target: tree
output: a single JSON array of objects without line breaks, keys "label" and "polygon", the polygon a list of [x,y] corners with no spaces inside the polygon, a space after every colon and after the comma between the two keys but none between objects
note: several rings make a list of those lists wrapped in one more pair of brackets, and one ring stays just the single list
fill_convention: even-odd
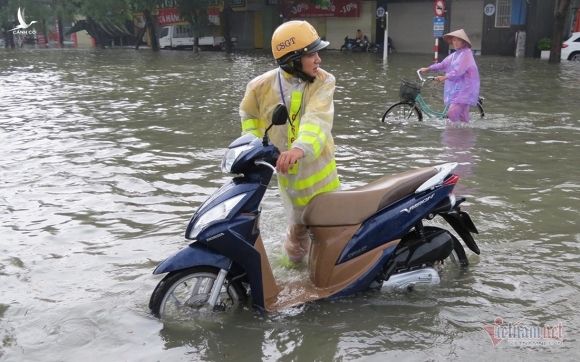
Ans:
[{"label": "tree", "polygon": [[193,51],[196,52],[198,51],[199,38],[205,30],[210,26],[209,22],[207,10],[211,0],[176,0],[176,4],[182,18],[191,24],[194,40]]},{"label": "tree", "polygon": [[[205,34],[214,25],[210,23],[208,15],[208,7],[215,4],[215,0],[176,0],[176,4],[182,18],[191,24],[194,40],[194,45],[193,50],[198,52],[198,47],[199,37]],[[223,5],[220,18],[223,25],[223,33],[225,41],[225,49],[228,53],[232,51],[231,29],[231,25],[233,13],[231,6],[230,0],[222,0],[222,5]]]},{"label": "tree", "polygon": [[230,0],[224,0],[222,15],[224,30],[225,45],[225,49],[226,53],[231,53],[233,48],[233,44],[231,34],[231,25],[233,18],[233,9],[232,11]]},{"label": "tree", "polygon": [[146,31],[148,35],[151,44],[151,49],[154,51],[159,51],[160,49],[157,28],[157,23],[152,13],[161,5],[162,1],[160,0],[129,0],[131,10],[135,11],[142,12],[145,22],[143,29],[141,29],[137,35],[136,49],[138,49],[141,40]]},{"label": "tree", "polygon": [[560,63],[561,59],[561,46],[563,39],[563,34],[565,22],[568,17],[570,6],[570,0],[557,0],[555,4],[554,17],[554,22],[552,35],[551,50],[550,54],[549,63]]},{"label": "tree", "polygon": [[62,48],[64,39],[63,28],[63,21],[75,21],[75,15],[78,15],[80,6],[80,0],[69,1],[71,0],[51,0],[51,8],[52,12],[56,18],[58,30],[58,34],[59,44]]}]

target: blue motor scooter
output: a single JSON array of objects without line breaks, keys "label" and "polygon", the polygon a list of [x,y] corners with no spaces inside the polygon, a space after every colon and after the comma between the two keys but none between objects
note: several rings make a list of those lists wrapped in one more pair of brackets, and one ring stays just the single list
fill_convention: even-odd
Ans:
[{"label": "blue motor scooter", "polygon": [[422,285],[438,284],[440,280],[436,265],[451,256],[461,265],[466,266],[468,262],[462,243],[446,229],[424,225],[423,221],[440,216],[449,224],[474,253],[481,253],[472,236],[477,230],[469,215],[459,208],[465,198],[456,198],[452,192],[459,178],[451,173],[457,164],[451,163],[416,169],[383,178],[352,190],[324,193],[313,198],[302,214],[302,221],[308,227],[312,241],[308,259],[309,279],[282,284],[276,283],[260,234],[261,202],[274,173],[279,150],[269,142],[268,131],[273,126],[286,124],[288,110],[281,104],[274,112],[272,123],[266,131],[263,140],[247,133],[230,144],[222,162],[222,170],[236,175],[201,205],[190,220],[185,236],[192,243],[158,265],[153,274],[169,273],[159,283],[151,296],[149,307],[154,315],[160,317],[191,317],[200,311],[226,310],[238,306],[250,297],[252,305],[261,310],[274,311],[316,300],[346,296],[371,288],[406,290]]}]

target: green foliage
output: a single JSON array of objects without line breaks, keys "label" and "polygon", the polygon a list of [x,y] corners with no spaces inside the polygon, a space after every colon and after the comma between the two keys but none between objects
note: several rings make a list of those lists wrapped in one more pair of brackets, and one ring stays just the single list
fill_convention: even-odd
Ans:
[{"label": "green foliage", "polygon": [[57,16],[64,20],[73,20],[79,16],[90,17],[97,21],[109,20],[115,22],[121,22],[131,18],[134,12],[140,12],[144,10],[153,10],[163,1],[159,0],[49,0],[8,0],[0,1],[0,24],[11,24],[16,21],[16,15],[18,7],[24,8],[26,12],[26,19],[39,21],[52,19]]},{"label": "green foliage", "polygon": [[198,36],[206,30],[211,27],[208,17],[207,10],[207,6],[216,4],[215,0],[176,0],[176,4],[182,18],[191,24],[194,36]]},{"label": "green foliage", "polygon": [[101,0],[97,1],[93,0],[79,0],[78,14],[90,17],[97,21],[110,20],[114,22],[119,22],[130,18],[131,16],[129,0]]},{"label": "green foliage", "polygon": [[541,38],[538,42],[538,49],[542,51],[543,50],[550,50],[551,48],[551,39],[547,37],[543,37],[545,38]]},{"label": "green foliage", "polygon": [[44,20],[48,19],[51,13],[49,4],[38,0],[8,0],[0,3],[0,26],[5,27],[11,26],[17,22],[17,13],[19,7],[24,11],[25,20],[29,22],[34,20],[40,23]]}]

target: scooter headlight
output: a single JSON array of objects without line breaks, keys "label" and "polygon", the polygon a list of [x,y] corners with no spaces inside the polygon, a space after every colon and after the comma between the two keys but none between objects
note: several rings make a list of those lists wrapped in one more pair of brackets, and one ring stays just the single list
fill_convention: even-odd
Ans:
[{"label": "scooter headlight", "polygon": [[197,238],[200,232],[204,230],[208,226],[214,222],[222,220],[228,217],[231,212],[248,193],[242,193],[224,201],[204,212],[197,220],[192,228],[188,238],[193,239]]},{"label": "scooter headlight", "polygon": [[233,166],[238,158],[242,154],[246,151],[254,147],[254,145],[250,144],[247,144],[236,147],[227,149],[227,150],[222,160],[221,167],[222,172],[227,173],[231,173],[232,166]]}]

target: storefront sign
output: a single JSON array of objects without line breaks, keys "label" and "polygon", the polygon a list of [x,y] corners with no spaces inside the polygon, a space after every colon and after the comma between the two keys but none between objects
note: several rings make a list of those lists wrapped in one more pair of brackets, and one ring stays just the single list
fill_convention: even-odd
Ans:
[{"label": "storefront sign", "polygon": [[361,0],[333,0],[323,1],[319,4],[306,0],[283,0],[282,5],[283,13],[284,17],[289,18],[327,17],[359,17],[361,8]]},{"label": "storefront sign", "polygon": [[211,24],[219,26],[220,24],[220,7],[216,6],[208,6],[207,13],[208,11],[208,19]]},{"label": "storefront sign", "polygon": [[157,19],[160,26],[170,25],[172,24],[184,22],[184,21],[180,16],[178,11],[177,8],[162,8],[158,10],[158,12]]}]

